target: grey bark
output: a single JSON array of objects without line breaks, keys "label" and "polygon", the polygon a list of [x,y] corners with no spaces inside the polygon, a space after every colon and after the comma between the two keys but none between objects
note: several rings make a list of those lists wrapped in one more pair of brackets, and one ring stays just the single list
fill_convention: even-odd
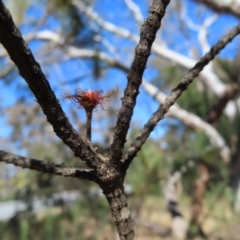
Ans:
[{"label": "grey bark", "polygon": [[0,162],[4,162],[8,164],[14,164],[14,165],[19,167],[26,168],[38,171],[43,173],[47,173],[55,175],[58,175],[66,177],[79,178],[91,181],[95,181],[96,178],[93,170],[79,168],[66,166],[63,162],[63,164],[56,164],[54,163],[41,160],[33,159],[20,156],[7,152],[0,150]]},{"label": "grey bark", "polygon": [[139,93],[139,88],[141,84],[144,71],[146,67],[147,61],[150,54],[152,45],[155,39],[156,33],[160,27],[163,16],[164,18],[165,10],[170,1],[168,0],[155,0],[152,4],[149,14],[145,22],[141,27],[139,44],[137,46],[135,50],[135,56],[128,75],[128,82],[124,92],[124,96],[122,100],[122,105],[119,111],[117,123],[114,131],[113,140],[111,147],[111,159],[114,159],[115,162],[121,160],[123,148],[126,141],[126,138],[136,102],[136,99]]}]

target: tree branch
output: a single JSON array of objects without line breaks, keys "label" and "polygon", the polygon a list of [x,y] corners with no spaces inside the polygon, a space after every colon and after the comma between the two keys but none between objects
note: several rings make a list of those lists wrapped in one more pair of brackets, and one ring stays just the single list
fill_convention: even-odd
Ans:
[{"label": "tree branch", "polygon": [[210,50],[210,46],[207,39],[209,31],[209,27],[217,20],[218,16],[219,15],[215,14],[211,16],[205,19],[205,20],[201,26],[199,30],[198,37],[199,42],[201,46],[203,54],[204,54]]},{"label": "tree branch", "polygon": [[216,0],[195,0],[195,1],[203,4],[209,7],[218,12],[224,13],[231,14],[238,18],[240,18],[240,4],[239,0],[220,0],[222,1]]},{"label": "tree branch", "polygon": [[[180,120],[186,125],[198,129],[203,130],[209,138],[212,144],[218,148],[221,156],[224,162],[229,162],[230,158],[230,149],[223,138],[215,128],[196,115],[181,108],[176,104],[169,109],[168,116],[171,116]],[[70,45],[65,47],[66,51],[65,57],[69,59],[76,58],[88,58],[97,57],[108,64],[113,67],[121,70],[129,74],[130,69],[118,61],[110,57],[106,54],[102,52],[97,52],[93,50],[88,50],[75,47]],[[143,79],[142,86],[145,90],[159,102],[161,105],[167,97],[163,92],[159,91],[155,86]],[[42,31],[35,34],[35,38],[43,40],[48,40],[52,42],[56,42],[56,44],[60,44],[63,42],[63,38],[59,35],[53,32],[49,31]]]},{"label": "tree branch", "polygon": [[234,28],[226,35],[214,46],[210,50],[205,56],[201,58],[199,62],[194,66],[180,82],[172,91],[170,95],[166,99],[164,103],[158,109],[149,120],[131,146],[128,150],[126,155],[124,158],[124,163],[126,170],[129,165],[147,139],[150,134],[153,130],[158,122],[163,118],[165,114],[169,109],[176,101],[180,97],[184,90],[186,90],[188,86],[206,65],[226,46],[234,37],[240,33],[240,24]]},{"label": "tree branch", "polygon": [[93,170],[74,168],[76,167],[69,167],[63,164],[57,164],[50,162],[28,158],[20,156],[4,151],[0,150],[0,162],[4,162],[8,164],[14,164],[14,165],[19,167],[26,168],[38,171],[43,173],[47,173],[55,175],[60,175],[65,177],[69,177],[83,179],[96,182],[96,177]]},{"label": "tree branch", "polygon": [[[77,0],[73,0],[73,4],[75,4],[83,13],[97,24],[106,30],[118,36],[129,39],[137,44],[140,38],[136,35],[131,33],[131,32],[124,28],[119,27],[110,22],[106,21],[97,14],[92,8],[88,7],[83,3]],[[197,62],[194,60],[188,57],[174,51],[162,45],[158,44],[155,41],[152,46],[152,52],[184,68],[189,69],[193,68]],[[211,89],[213,93],[220,97],[225,92],[226,86],[212,70],[209,66],[206,66],[204,70],[199,74],[202,76],[201,80]],[[236,108],[234,102],[230,100],[225,110],[225,114],[229,117],[235,116],[236,112]]]},{"label": "tree branch", "polygon": [[[182,121],[184,124],[193,128],[203,130],[210,140],[210,141],[213,145],[219,149],[220,155],[225,163],[229,162],[231,158],[231,152],[230,148],[225,141],[225,140],[214,127],[207,122],[202,119],[198,116],[181,108],[176,104],[174,104],[169,110],[167,114],[167,115],[178,119]],[[159,91],[156,87],[144,80],[143,81],[142,86],[148,93],[149,94],[155,98],[158,102],[160,104],[164,103],[164,102],[167,97],[163,92]]]},{"label": "tree branch", "polygon": [[[230,149],[224,139],[214,127],[193,113],[187,111],[181,108],[176,104],[169,109],[168,116],[171,116],[180,120],[186,125],[198,129],[203,130],[209,138],[212,144],[219,149],[220,155],[225,163],[229,162],[231,157]],[[130,69],[118,61],[110,57],[106,54],[102,52],[98,52],[91,50],[82,49],[72,46],[66,46],[67,52],[65,55],[68,59],[77,58],[86,58],[99,57],[100,60],[104,61],[111,66],[127,73],[129,73]],[[164,102],[167,97],[163,92],[159,91],[155,86],[143,79],[142,87],[161,104]],[[56,41],[56,43],[62,42],[62,38],[58,35],[54,35],[56,33],[51,33],[45,32],[42,34],[41,32],[36,34],[41,40],[43,35],[45,40]],[[50,36],[56,36],[53,38]]]},{"label": "tree branch", "polygon": [[[73,0],[74,4],[82,11],[92,20],[93,20],[100,26],[106,30],[118,36],[129,39],[136,43],[138,43],[139,39],[139,37],[131,32],[124,28],[119,27],[101,18],[94,10],[89,7],[85,6],[85,4],[81,2],[74,0]],[[152,47],[152,52],[153,52],[159,56],[160,56],[177,64],[182,67],[187,69],[191,69],[196,63],[196,61],[176,52],[161,45],[155,42]],[[214,86],[214,88],[210,88],[214,91],[215,94],[219,96],[224,91],[225,87],[223,83],[221,81],[214,73],[210,73],[210,72],[204,69],[201,74],[202,74],[204,78],[209,79],[210,79],[209,83],[211,87]]]},{"label": "tree branch", "polygon": [[[220,155],[225,163],[230,161],[231,154],[230,149],[224,139],[214,127],[193,113],[187,111],[181,108],[176,104],[169,109],[168,116],[171,116],[180,120],[186,125],[198,129],[203,130],[209,138],[212,144],[219,149]],[[94,50],[90,50],[82,49],[71,46],[67,46],[67,52],[66,56],[70,59],[75,58],[91,58],[95,56],[99,57],[100,60],[104,61],[111,66],[127,73],[129,73],[130,69],[118,61],[110,57],[106,54],[102,52],[95,52]],[[161,104],[164,102],[167,97],[163,92],[159,91],[155,86],[143,79],[142,87]],[[55,37],[53,40],[50,36],[53,34],[46,34],[46,40],[54,41]],[[58,35],[57,39],[61,41],[61,37]],[[41,33],[37,36],[41,37]]]},{"label": "tree branch", "polygon": [[23,39],[20,32],[15,25],[9,12],[4,6],[2,1],[0,1],[0,41],[8,53],[13,62],[16,64],[22,77],[25,79],[36,98],[47,118],[48,122],[52,125],[55,132],[62,140],[62,141],[72,149],[76,156],[80,157],[91,168],[95,168],[97,160],[97,155],[94,149],[87,142],[82,139],[69,122],[58,101],[41,69],[39,63],[34,58],[31,51]]},{"label": "tree branch", "polygon": [[116,126],[114,131],[113,140],[111,147],[111,155],[110,159],[116,162],[121,158],[124,145],[126,141],[126,136],[128,131],[134,108],[136,103],[136,99],[139,93],[139,88],[142,82],[142,78],[144,70],[145,70],[147,61],[150,54],[152,44],[155,39],[156,32],[160,27],[162,19],[165,13],[166,8],[169,3],[169,0],[154,0],[151,8],[149,12],[149,15],[145,22],[141,27],[140,40],[135,50],[135,56],[128,77],[128,83],[126,88],[124,92],[124,96],[122,100],[122,105],[118,114],[118,118]]}]

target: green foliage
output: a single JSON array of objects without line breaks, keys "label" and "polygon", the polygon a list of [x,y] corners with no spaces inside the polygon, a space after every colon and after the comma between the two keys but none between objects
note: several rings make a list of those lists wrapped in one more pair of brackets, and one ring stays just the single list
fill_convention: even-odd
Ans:
[{"label": "green foliage", "polygon": [[239,51],[238,49],[238,53],[235,59],[226,59],[220,58],[218,57],[214,62],[214,69],[223,82],[228,83],[233,83],[240,82],[239,72],[240,58],[239,60],[240,54],[239,56]]},{"label": "green foliage", "polygon": [[[163,175],[163,171],[162,166],[164,165],[162,161],[161,150],[159,146],[158,142],[151,139],[149,139],[138,154],[135,160],[130,167],[130,168],[126,177],[126,182],[130,184],[133,189],[135,196],[145,196],[149,194],[159,194],[159,176]],[[134,138],[135,132],[134,130],[131,137]]]},{"label": "green foliage", "polygon": [[206,118],[208,112],[210,103],[211,105],[212,99],[203,91],[207,91],[202,88],[201,83],[198,82],[197,79],[188,87],[188,90],[184,92],[180,99],[179,99],[177,103],[184,109],[187,109],[194,112],[195,114],[204,119]]},{"label": "green foliage", "polygon": [[173,85],[176,85],[185,74],[186,72],[186,70],[181,68],[182,67],[177,67],[170,62],[165,60],[158,57],[156,57],[151,60],[152,65],[158,70],[158,75],[152,81],[153,84],[158,87],[162,90],[167,90],[171,89]]}]

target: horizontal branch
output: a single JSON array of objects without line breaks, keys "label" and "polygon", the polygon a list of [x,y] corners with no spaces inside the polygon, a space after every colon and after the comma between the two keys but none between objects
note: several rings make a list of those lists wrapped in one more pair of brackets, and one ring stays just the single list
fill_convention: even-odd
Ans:
[{"label": "horizontal branch", "polygon": [[38,171],[44,173],[63,176],[65,177],[69,177],[83,179],[96,182],[96,177],[93,170],[74,168],[76,167],[69,167],[64,164],[57,164],[50,162],[34,159],[24,157],[0,150],[0,162],[3,162],[8,164],[12,164],[16,166],[29,169]]},{"label": "horizontal branch", "polygon": [[97,160],[97,155],[93,147],[91,147],[88,143],[84,141],[74,129],[68,120],[59,103],[59,101],[52,90],[48,81],[43,73],[39,64],[35,59],[31,51],[22,37],[18,29],[15,25],[10,14],[1,1],[0,2],[0,41],[8,53],[13,62],[15,63],[18,68],[20,74],[25,79],[36,98],[47,118],[48,122],[52,125],[54,130],[58,137],[60,137],[64,143],[72,149],[76,156],[81,158],[91,168],[95,168]]},{"label": "horizontal branch", "polygon": [[127,169],[131,162],[147,139],[152,131],[153,131],[158,122],[163,119],[165,114],[169,109],[176,101],[180,97],[184,90],[186,90],[188,86],[200,72],[219,52],[236,36],[240,33],[240,24],[234,28],[226,35],[214,46],[210,50],[205,56],[201,58],[199,62],[194,66],[180,82],[172,91],[170,95],[166,99],[165,101],[158,109],[149,120],[131,146],[128,150],[124,160],[125,164],[125,168]]}]

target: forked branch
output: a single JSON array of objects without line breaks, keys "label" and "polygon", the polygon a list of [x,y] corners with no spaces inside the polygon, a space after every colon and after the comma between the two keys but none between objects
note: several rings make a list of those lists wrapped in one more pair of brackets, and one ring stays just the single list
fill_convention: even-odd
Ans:
[{"label": "forked branch", "polygon": [[139,93],[139,88],[142,82],[143,73],[146,67],[147,61],[151,51],[151,47],[155,39],[156,33],[160,27],[162,19],[165,13],[166,6],[169,4],[169,0],[154,0],[150,10],[149,15],[144,23],[141,28],[139,44],[137,46],[135,50],[135,54],[133,62],[131,66],[130,72],[128,76],[128,82],[124,92],[124,96],[122,100],[122,105],[118,114],[118,118],[116,126],[114,131],[113,140],[111,147],[111,154],[110,159],[115,162],[117,162],[121,159],[122,155],[123,148],[126,141],[126,137],[130,124],[136,102],[136,99]]}]

